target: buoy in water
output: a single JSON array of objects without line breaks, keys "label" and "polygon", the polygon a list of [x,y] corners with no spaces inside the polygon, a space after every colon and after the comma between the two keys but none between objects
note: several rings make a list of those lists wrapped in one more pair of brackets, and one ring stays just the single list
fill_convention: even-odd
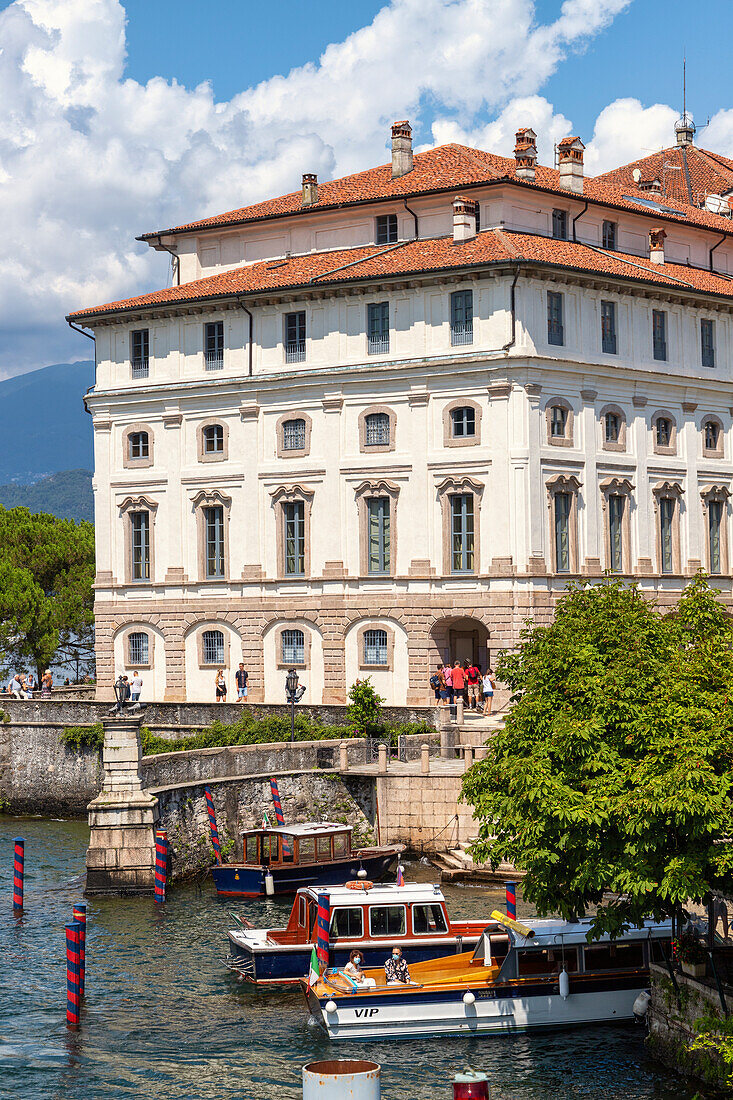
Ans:
[{"label": "buoy in water", "polygon": [[570,990],[569,976],[564,966],[559,976],[559,993],[562,999],[564,1000],[568,998]]},{"label": "buoy in water", "polygon": [[268,868],[265,875],[265,892],[267,896],[273,896],[275,891],[274,890],[274,879],[272,873]]}]

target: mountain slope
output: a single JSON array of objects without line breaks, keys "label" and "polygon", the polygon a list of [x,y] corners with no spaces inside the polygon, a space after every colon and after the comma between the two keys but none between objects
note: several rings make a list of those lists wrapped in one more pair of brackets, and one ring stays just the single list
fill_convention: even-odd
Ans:
[{"label": "mountain slope", "polygon": [[26,507],[32,512],[45,512],[60,518],[93,521],[92,473],[88,470],[78,469],[64,471],[53,474],[30,485],[8,484],[0,485],[0,504],[7,508],[22,506]]}]

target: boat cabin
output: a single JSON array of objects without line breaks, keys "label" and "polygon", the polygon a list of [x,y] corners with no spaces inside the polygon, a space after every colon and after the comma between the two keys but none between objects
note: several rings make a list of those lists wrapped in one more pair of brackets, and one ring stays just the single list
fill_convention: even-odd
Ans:
[{"label": "boat cabin", "polygon": [[243,855],[242,864],[256,866],[274,866],[300,864],[326,863],[349,859],[351,852],[351,836],[353,827],[342,824],[323,822],[297,825],[260,828],[242,833]]},{"label": "boat cabin", "polygon": [[322,889],[309,888],[298,891],[290,916],[286,932],[295,937],[315,941],[318,904],[318,894],[325,894],[329,897],[330,915],[329,941],[333,946],[340,940],[387,941],[397,943],[403,940],[412,941],[421,937],[454,936],[441,888],[430,884],[412,884],[408,887],[394,884],[381,884],[365,890],[343,886]]}]

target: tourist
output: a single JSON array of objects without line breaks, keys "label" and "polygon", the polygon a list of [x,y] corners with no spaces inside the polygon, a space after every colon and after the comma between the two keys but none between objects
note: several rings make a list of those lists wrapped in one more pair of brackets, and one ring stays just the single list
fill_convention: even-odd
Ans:
[{"label": "tourist", "polygon": [[134,703],[139,701],[143,685],[143,681],[138,671],[134,671],[131,686],[131,701]]},{"label": "tourist", "polygon": [[218,668],[215,679],[215,684],[216,702],[221,703],[226,702],[227,688],[223,668]]},{"label": "tourist", "polygon": [[357,950],[351,950],[349,961],[344,968],[343,973],[351,979],[355,984],[361,988],[373,988],[377,985],[375,979],[366,976],[362,969],[362,960],[361,953]]},{"label": "tourist", "polygon": [[465,672],[459,661],[456,659],[452,672],[453,701],[457,703],[459,698],[463,698],[465,679]]},{"label": "tourist", "polygon": [[445,686],[448,693],[447,698],[449,703],[452,703],[454,698],[452,679],[452,669],[449,663],[447,661],[442,670]]},{"label": "tourist", "polygon": [[490,715],[492,712],[494,692],[496,688],[496,682],[490,667],[488,667],[483,677],[484,715]]},{"label": "tourist", "polygon": [[23,692],[21,682],[17,675],[14,672],[8,684],[8,692],[15,698],[19,699],[23,698]]},{"label": "tourist", "polygon": [[32,673],[29,673],[27,677],[21,677],[21,683],[25,693],[26,698],[32,698],[36,687],[35,679]]},{"label": "tourist", "polygon": [[402,953],[401,948],[395,946],[392,951],[392,955],[384,964],[387,985],[406,984],[410,983],[410,977],[408,967],[406,962],[402,957]]},{"label": "tourist", "polygon": [[51,672],[47,669],[42,676],[41,685],[41,693],[42,697],[47,698],[52,695],[53,679]]},{"label": "tourist", "polygon": [[243,662],[239,662],[239,667],[235,675],[237,694],[237,701],[243,704],[246,699],[248,692],[248,675]]},{"label": "tourist", "polygon": [[479,695],[481,680],[481,670],[475,663],[471,663],[466,671],[466,679],[469,709],[478,710]]},{"label": "tourist", "polygon": [[434,694],[434,700],[437,705],[442,705],[442,689],[444,686],[444,681],[442,675],[441,663],[438,663],[435,671],[430,677],[429,684]]}]

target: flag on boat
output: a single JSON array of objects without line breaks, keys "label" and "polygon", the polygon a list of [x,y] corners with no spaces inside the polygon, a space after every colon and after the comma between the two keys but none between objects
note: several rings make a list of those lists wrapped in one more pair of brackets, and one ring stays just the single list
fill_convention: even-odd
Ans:
[{"label": "flag on boat", "polygon": [[318,958],[315,946],[314,946],[311,953],[308,980],[308,984],[310,988],[320,980],[320,971]]},{"label": "flag on boat", "polygon": [[268,815],[266,811],[263,811],[262,822],[262,828],[269,828],[270,824]]},{"label": "flag on boat", "polygon": [[398,863],[397,874],[397,878],[396,882],[397,886],[404,886],[404,872],[401,863]]}]

